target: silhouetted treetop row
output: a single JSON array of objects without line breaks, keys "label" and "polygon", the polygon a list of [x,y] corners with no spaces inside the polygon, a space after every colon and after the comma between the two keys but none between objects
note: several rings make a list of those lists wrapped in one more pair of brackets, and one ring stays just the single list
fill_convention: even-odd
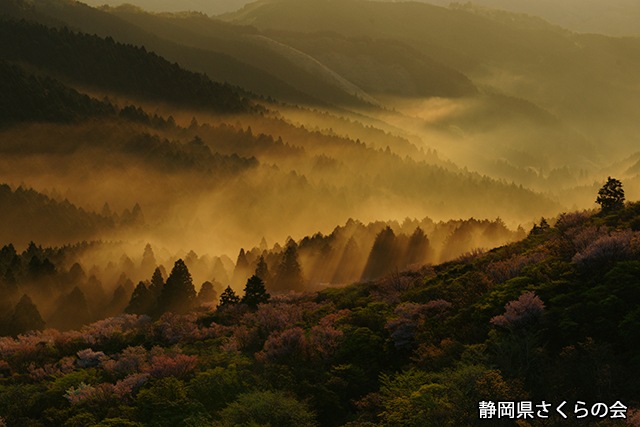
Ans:
[{"label": "silhouetted treetop row", "polygon": [[160,100],[181,105],[207,109],[223,113],[232,113],[247,111],[250,107],[247,101],[242,98],[237,89],[225,84],[215,83],[204,75],[184,70],[177,64],[172,64],[153,53],[148,53],[144,48],[114,42],[113,39],[72,32],[65,28],[61,30],[53,29],[37,24],[25,21],[19,22],[2,17],[0,28],[0,59],[22,61],[75,82],[103,89],[153,100]]},{"label": "silhouetted treetop row", "polygon": [[78,118],[85,118],[91,116],[104,116],[113,115],[115,111],[112,105],[91,98],[85,94],[81,94],[49,77],[39,77],[25,73],[21,68],[0,60],[0,92],[2,96],[0,100],[0,124],[5,125],[26,121],[70,122]]}]

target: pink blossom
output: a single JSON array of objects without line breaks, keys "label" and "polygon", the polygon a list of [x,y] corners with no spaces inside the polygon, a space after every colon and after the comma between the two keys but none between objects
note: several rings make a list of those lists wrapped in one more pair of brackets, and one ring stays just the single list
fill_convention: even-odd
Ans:
[{"label": "pink blossom", "polygon": [[565,231],[569,229],[582,226],[591,216],[591,214],[585,211],[580,212],[562,213],[558,216],[555,226],[558,230]]},{"label": "pink blossom", "polygon": [[278,303],[280,304],[260,304],[256,313],[250,314],[245,318],[249,321],[253,321],[260,329],[262,333],[266,335],[275,331],[281,331],[303,320],[303,308],[298,305]]},{"label": "pink blossom", "polygon": [[114,392],[118,397],[122,398],[129,395],[134,394],[143,384],[149,380],[150,375],[146,373],[138,373],[127,376],[125,379],[117,381],[114,387]]},{"label": "pink blossom", "polygon": [[446,317],[451,306],[449,302],[440,299],[432,301],[426,304],[421,304],[405,303],[397,306],[394,312],[398,315],[397,319],[388,321],[384,328],[392,330],[391,337],[394,341],[394,345],[398,348],[411,348],[413,345],[413,339],[417,333],[418,329],[423,325],[426,317],[432,317],[438,319]]},{"label": "pink blossom", "polygon": [[582,267],[587,267],[604,262],[616,262],[628,259],[634,254],[638,252],[638,241],[640,238],[640,233],[628,230],[618,232],[614,232],[607,236],[602,236],[592,243],[585,249],[574,256],[572,260]]},{"label": "pink blossom", "polygon": [[93,344],[109,340],[115,333],[120,333],[125,334],[131,332],[136,332],[150,323],[150,318],[147,316],[141,316],[130,314],[120,314],[122,315],[101,320],[82,328],[81,335],[84,340],[89,344]]},{"label": "pink blossom", "polygon": [[520,296],[518,300],[511,301],[505,305],[506,313],[495,317],[490,320],[492,324],[514,330],[527,328],[541,319],[545,306],[541,299],[536,296],[534,292],[529,292]]},{"label": "pink blossom", "polygon": [[114,373],[132,373],[141,371],[147,360],[147,351],[141,346],[134,347],[128,347],[123,350],[121,354],[114,356],[116,360],[112,359],[103,362],[102,366],[106,371]]},{"label": "pink blossom", "polygon": [[494,283],[502,283],[518,276],[523,268],[527,266],[542,261],[546,255],[540,252],[535,252],[527,255],[513,255],[510,259],[503,261],[491,262],[487,268],[487,272],[492,276]]},{"label": "pink blossom", "polygon": [[308,352],[308,343],[304,335],[303,329],[299,327],[295,327],[281,332],[275,332],[270,335],[265,344],[263,350],[255,355],[256,359],[261,362],[284,363],[293,361],[306,359]]},{"label": "pink blossom", "polygon": [[168,355],[156,356],[152,357],[151,362],[149,366],[144,367],[143,371],[155,378],[163,378],[171,376],[179,378],[184,376],[194,369],[198,361],[198,356],[190,356],[181,354],[173,355]]},{"label": "pink blossom", "polygon": [[92,398],[96,392],[95,388],[82,382],[76,387],[71,387],[65,392],[64,397],[72,404],[76,405],[84,402]]},{"label": "pink blossom", "polygon": [[316,326],[311,329],[309,343],[310,351],[322,360],[327,360],[335,353],[341,342],[344,335],[342,331],[334,329],[333,327],[321,326]]},{"label": "pink blossom", "polygon": [[81,350],[77,352],[78,359],[78,365],[83,368],[97,366],[101,365],[104,361],[108,360],[108,356],[105,355],[103,351],[95,352],[90,348],[86,348],[88,349]]},{"label": "pink blossom", "polygon": [[352,314],[349,309],[343,309],[338,311],[331,313],[320,319],[319,325],[325,327],[334,327],[337,322],[344,319],[348,319]]}]

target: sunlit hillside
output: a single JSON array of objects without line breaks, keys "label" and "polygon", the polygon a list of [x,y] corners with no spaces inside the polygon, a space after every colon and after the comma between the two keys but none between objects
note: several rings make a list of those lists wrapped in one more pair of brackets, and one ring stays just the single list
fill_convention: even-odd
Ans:
[{"label": "sunlit hillside", "polygon": [[[264,426],[486,426],[493,402],[568,402],[570,423],[557,411],[547,419],[500,416],[495,425],[639,425],[636,353],[640,210],[640,161],[640,37],[580,33],[548,18],[472,4],[349,0],[266,0],[205,5],[194,0],[177,10],[171,2],[97,5],[65,0],[0,0],[0,395],[0,426]],[[583,424],[576,405],[600,410]],[[612,4],[602,20],[619,12]]]}]

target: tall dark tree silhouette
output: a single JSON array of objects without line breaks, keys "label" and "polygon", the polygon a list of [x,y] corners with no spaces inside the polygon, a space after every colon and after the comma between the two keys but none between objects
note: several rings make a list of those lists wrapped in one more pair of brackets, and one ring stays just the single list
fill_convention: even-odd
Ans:
[{"label": "tall dark tree silhouette", "polygon": [[599,191],[596,201],[601,207],[603,213],[608,213],[622,209],[624,206],[625,200],[625,196],[621,181],[610,177],[609,176],[607,181]]},{"label": "tall dark tree silhouette", "polygon": [[247,279],[251,275],[250,266],[243,248],[242,247],[237,258],[237,259],[232,278],[232,284],[237,287],[242,285]]},{"label": "tall dark tree silhouette", "polygon": [[128,305],[125,309],[125,313],[141,315],[150,315],[156,302],[156,299],[152,292],[148,289],[144,282],[141,281],[134,290]]},{"label": "tall dark tree silhouette", "polygon": [[388,226],[377,235],[370,253],[363,273],[361,279],[363,281],[376,279],[395,270],[398,260],[398,256],[397,239],[392,229]]},{"label": "tall dark tree silhouette", "polygon": [[197,305],[196,296],[196,292],[192,280],[191,274],[181,258],[175,264],[158,298],[157,311],[158,316],[168,311],[179,314],[185,314]]},{"label": "tall dark tree silhouette", "polygon": [[409,240],[407,249],[404,256],[403,266],[415,264],[422,264],[426,262],[429,251],[429,241],[423,230],[419,227],[417,227]]},{"label": "tall dark tree silhouette", "polygon": [[12,300],[17,299],[20,291],[20,288],[17,283],[15,276],[11,267],[8,267],[3,276],[0,280],[0,285],[3,292],[2,299]]},{"label": "tall dark tree silhouette", "polygon": [[254,275],[260,278],[265,286],[267,286],[271,280],[271,274],[268,267],[263,255],[261,255],[258,260]]},{"label": "tall dark tree silhouette", "polygon": [[40,331],[44,329],[45,324],[36,306],[28,295],[24,294],[16,306],[9,322],[9,327],[11,335],[15,336],[30,331]]},{"label": "tall dark tree silhouette", "polygon": [[197,299],[200,304],[210,303],[215,301],[217,297],[217,292],[215,291],[213,283],[209,281],[205,281],[202,285],[198,294]]},{"label": "tall dark tree silhouette", "polygon": [[291,290],[296,291],[301,291],[304,286],[304,280],[301,267],[298,259],[297,244],[290,238],[285,248],[282,259],[277,269],[271,288],[275,291],[287,291]]},{"label": "tall dark tree silhouette", "polygon": [[153,250],[150,244],[147,244],[145,247],[141,263],[141,274],[146,277],[153,272],[157,265]]},{"label": "tall dark tree silhouette", "polygon": [[227,287],[222,294],[221,293],[219,307],[223,307],[232,305],[240,303],[240,299],[237,295],[231,288],[232,287],[228,286]]},{"label": "tall dark tree silhouette", "polygon": [[151,291],[155,298],[158,298],[161,293],[164,286],[164,281],[162,273],[160,268],[156,266],[156,268],[151,279],[151,284],[150,282],[149,290]]},{"label": "tall dark tree silhouette", "polygon": [[270,294],[266,292],[266,290],[262,279],[256,275],[254,275],[248,279],[247,283],[244,289],[244,295],[240,302],[247,304],[250,308],[255,309],[259,304],[268,302],[270,298]]}]

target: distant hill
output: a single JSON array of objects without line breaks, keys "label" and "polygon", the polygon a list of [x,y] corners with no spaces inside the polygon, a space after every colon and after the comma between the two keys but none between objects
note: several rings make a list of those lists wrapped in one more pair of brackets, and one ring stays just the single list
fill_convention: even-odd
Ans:
[{"label": "distant hill", "polygon": [[65,26],[74,31],[80,31],[90,34],[96,34],[104,38],[109,37],[118,42],[144,48],[150,52],[154,52],[171,62],[177,62],[181,67],[206,74],[212,81],[239,86],[260,95],[275,97],[284,101],[323,104],[323,102],[295,89],[288,84],[270,74],[222,53],[188,47],[159,37],[143,30],[113,15],[78,2],[67,2],[60,0],[42,0],[29,5],[19,0],[3,0],[3,12],[10,17],[35,21],[48,26],[60,29]]},{"label": "distant hill", "polygon": [[0,99],[0,126],[5,126],[24,121],[40,121],[69,122],[79,118],[84,118],[92,116],[111,116],[116,115],[112,105],[98,101],[80,93],[48,77],[41,78],[25,73],[20,67],[14,66],[0,60],[0,91],[3,95]]},{"label": "distant hill", "polygon": [[25,246],[31,241],[38,241],[48,245],[58,245],[95,238],[115,229],[117,224],[112,217],[108,217],[92,212],[88,212],[78,207],[66,200],[58,201],[51,198],[34,190],[20,187],[13,191],[7,184],[0,184],[0,221],[4,225],[0,229],[0,242],[13,244],[19,247]]},{"label": "distant hill", "polygon": [[134,5],[150,12],[176,12],[191,11],[204,13],[211,16],[234,11],[239,9],[246,4],[251,2],[251,0],[218,0],[214,1],[204,0],[130,0],[126,1],[122,0],[107,1],[101,0],[88,0],[84,2],[90,6],[97,7],[102,6],[106,4],[113,7],[129,4]]},{"label": "distant hill", "polygon": [[[478,5],[515,12],[539,16],[553,23],[578,32],[587,33],[599,33],[613,35],[640,35],[640,3],[633,0],[538,0],[534,1],[520,0],[475,0],[473,3]],[[443,6],[447,6],[454,3],[448,0],[419,0],[428,3]]]},{"label": "distant hill", "polygon": [[576,34],[540,20],[508,20],[480,14],[464,8],[446,8],[418,2],[379,2],[360,0],[331,1],[263,0],[248,5],[236,12],[218,16],[232,23],[253,25],[259,29],[298,32],[313,35],[322,32],[333,32],[346,37],[365,37],[373,39],[391,39],[403,42],[433,59],[466,75],[477,85],[530,101],[577,126],[583,127],[585,133],[602,135],[613,128],[636,127],[640,113],[640,38],[628,37],[617,38],[598,35]]},{"label": "distant hill", "polygon": [[117,43],[110,37],[105,39],[95,36],[71,32],[65,28],[60,31],[24,21],[3,20],[0,29],[0,57],[6,60],[23,61],[36,67],[64,77],[74,82],[137,97],[230,113],[248,111],[249,105],[237,90],[227,85],[212,82],[204,75],[187,71],[142,48]]},{"label": "distant hill", "polygon": [[[333,104],[362,105],[358,98],[364,99],[369,103],[376,103],[367,94],[310,57],[285,46],[283,50],[278,44],[260,35],[259,31],[254,27],[233,25],[222,21],[211,19],[201,14],[167,14],[155,15],[130,6],[122,6],[114,9],[102,8],[102,9],[162,38],[186,46],[211,52],[222,53],[278,78],[302,93],[308,94],[312,97]],[[256,93],[265,93],[265,89],[257,88]],[[278,93],[270,93],[285,101]]]}]

